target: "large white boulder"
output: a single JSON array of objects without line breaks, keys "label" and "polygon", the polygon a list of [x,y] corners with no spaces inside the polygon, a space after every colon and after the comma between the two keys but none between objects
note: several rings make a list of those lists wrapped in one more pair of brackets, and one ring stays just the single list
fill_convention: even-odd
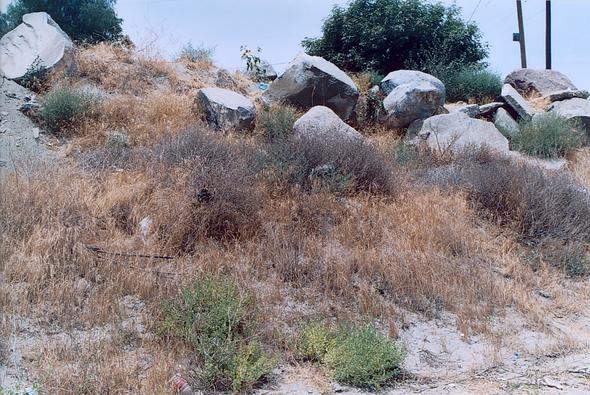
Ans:
[{"label": "large white boulder", "polygon": [[420,119],[425,119],[436,113],[444,104],[445,99],[444,94],[438,87],[431,83],[426,81],[419,81],[410,83],[402,84],[394,88],[383,101],[383,106],[386,112],[387,122],[391,127],[398,128],[406,128],[413,122]]},{"label": "large white boulder", "polygon": [[387,95],[400,85],[409,84],[413,84],[421,82],[427,82],[432,84],[440,91],[442,96],[445,97],[445,87],[442,81],[431,75],[423,72],[412,70],[397,70],[388,74],[379,84],[381,92],[385,95]]},{"label": "large white boulder", "polygon": [[342,119],[348,119],[352,114],[359,96],[358,90],[352,79],[335,65],[322,58],[301,53],[288,65],[286,70],[274,81],[263,95],[263,100],[268,103],[273,102],[284,102],[305,110],[309,109],[314,106],[322,105],[330,108]]},{"label": "large white boulder", "polygon": [[71,40],[52,19],[46,12],[37,12],[35,13],[25,14],[22,19],[24,21],[13,30],[5,34],[0,40],[0,73],[9,79],[18,79],[23,77],[28,71],[37,68],[47,69],[62,64],[73,65],[73,44]]},{"label": "large white boulder", "polygon": [[256,115],[255,104],[248,98],[230,90],[214,87],[206,87],[198,90],[196,99],[198,108],[202,111],[207,121],[214,129],[226,131],[231,129],[240,130],[250,129],[253,125]]},{"label": "large white boulder", "polygon": [[569,78],[560,72],[555,70],[518,69],[510,73],[505,79],[505,83],[509,84],[515,88],[519,93],[527,95],[534,94],[534,95],[545,96],[563,90],[575,90],[576,88]]},{"label": "large white boulder", "polygon": [[315,106],[308,111],[293,124],[294,137],[317,138],[329,140],[350,139],[362,139],[362,135],[353,128],[341,120],[336,113],[329,108],[324,106]]},{"label": "large white boulder", "polygon": [[580,125],[586,133],[586,134],[590,136],[590,101],[582,98],[574,98],[572,99],[555,102],[549,107],[549,111],[559,115],[567,119],[572,120]]},{"label": "large white boulder", "polygon": [[423,140],[431,149],[442,153],[455,152],[459,152],[464,149],[470,147],[476,148],[485,147],[496,151],[505,153],[509,151],[509,142],[492,123],[477,119],[471,118],[463,113],[454,113],[450,114],[437,115],[424,120],[417,137],[418,141]]}]

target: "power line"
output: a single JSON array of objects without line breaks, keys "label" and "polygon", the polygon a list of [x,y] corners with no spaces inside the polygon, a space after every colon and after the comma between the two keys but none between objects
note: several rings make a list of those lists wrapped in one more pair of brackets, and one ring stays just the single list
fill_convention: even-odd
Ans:
[{"label": "power line", "polygon": [[475,14],[480,5],[481,5],[482,1],[483,0],[479,0],[474,9],[472,13],[467,22],[470,22]]}]

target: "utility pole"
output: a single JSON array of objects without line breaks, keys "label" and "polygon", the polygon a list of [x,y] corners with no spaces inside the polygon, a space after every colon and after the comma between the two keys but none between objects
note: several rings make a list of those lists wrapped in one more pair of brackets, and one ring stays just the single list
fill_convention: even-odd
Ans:
[{"label": "utility pole", "polygon": [[546,0],[546,69],[550,70],[552,67],[552,57],[551,34],[551,0]]},{"label": "utility pole", "polygon": [[525,41],[524,26],[523,19],[522,4],[522,0],[516,0],[517,12],[518,19],[519,37],[520,48],[521,58],[521,68],[527,68],[526,51]]}]

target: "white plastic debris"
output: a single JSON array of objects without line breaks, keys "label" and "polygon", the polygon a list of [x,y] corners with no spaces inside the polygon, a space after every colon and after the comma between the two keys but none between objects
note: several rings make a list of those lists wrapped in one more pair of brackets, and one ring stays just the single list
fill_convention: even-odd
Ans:
[{"label": "white plastic debris", "polygon": [[144,244],[147,244],[149,231],[153,221],[152,220],[149,216],[147,216],[140,221],[139,225],[142,236],[142,240]]}]

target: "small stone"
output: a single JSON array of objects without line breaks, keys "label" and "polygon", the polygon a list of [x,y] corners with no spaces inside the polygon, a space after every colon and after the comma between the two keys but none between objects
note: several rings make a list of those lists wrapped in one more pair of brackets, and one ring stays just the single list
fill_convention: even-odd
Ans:
[{"label": "small stone", "polygon": [[480,106],[480,116],[486,117],[489,116],[493,115],[498,109],[503,107],[504,103],[500,102],[493,102],[491,103],[486,104]]}]

